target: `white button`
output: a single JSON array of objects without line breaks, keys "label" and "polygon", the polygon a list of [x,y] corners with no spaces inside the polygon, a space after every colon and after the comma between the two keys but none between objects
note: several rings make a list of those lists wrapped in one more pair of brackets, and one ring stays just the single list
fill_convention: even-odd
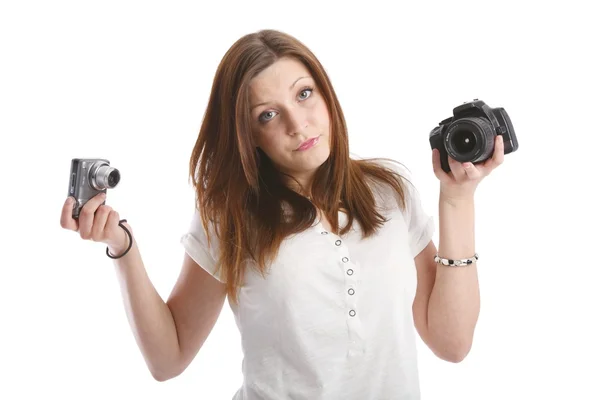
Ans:
[{"label": "white button", "polygon": [[345,256],[342,260],[344,263],[349,261],[350,260],[346,257]]},{"label": "white button", "polygon": [[352,275],[353,274],[353,270],[352,269],[348,269],[347,272],[348,275]]},{"label": "white button", "polygon": [[349,315],[353,317],[354,315],[355,317],[356,313],[354,310],[350,310]]},{"label": "white button", "polygon": [[350,288],[348,291],[349,294],[352,295],[355,293],[354,289]]},{"label": "white button", "polygon": [[340,246],[341,244],[341,240],[336,240],[335,244],[337,245],[335,246]]},{"label": "white button", "polygon": [[321,233],[322,235],[326,235],[329,233],[325,231],[322,231]]}]

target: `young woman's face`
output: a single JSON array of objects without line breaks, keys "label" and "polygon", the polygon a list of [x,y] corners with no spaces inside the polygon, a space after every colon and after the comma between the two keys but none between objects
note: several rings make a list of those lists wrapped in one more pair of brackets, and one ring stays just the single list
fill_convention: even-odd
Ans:
[{"label": "young woman's face", "polygon": [[251,126],[257,144],[281,172],[291,175],[303,185],[308,185],[316,169],[326,161],[330,153],[330,122],[327,106],[308,69],[300,62],[292,58],[282,58],[255,77],[250,83],[250,112],[252,121]]}]

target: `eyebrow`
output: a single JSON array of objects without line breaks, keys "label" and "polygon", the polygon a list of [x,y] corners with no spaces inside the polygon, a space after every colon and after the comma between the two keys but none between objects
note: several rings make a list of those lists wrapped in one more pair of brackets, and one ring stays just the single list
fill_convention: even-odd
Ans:
[{"label": "eyebrow", "polygon": [[[292,90],[298,81],[305,78],[310,78],[310,76],[302,76],[295,80],[293,84],[291,85],[289,89]],[[256,104],[252,106],[251,107],[250,109],[251,111],[255,108],[262,105],[268,104],[270,102],[261,102],[263,103]]]}]

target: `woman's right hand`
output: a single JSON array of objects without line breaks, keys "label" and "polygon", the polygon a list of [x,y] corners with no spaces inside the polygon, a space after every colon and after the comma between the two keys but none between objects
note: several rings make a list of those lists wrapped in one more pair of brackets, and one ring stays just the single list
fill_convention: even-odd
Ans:
[{"label": "woman's right hand", "polygon": [[[62,228],[78,232],[82,239],[105,243],[109,248],[110,254],[122,254],[127,248],[129,244],[129,239],[124,229],[118,225],[120,220],[119,214],[108,205],[102,204],[106,198],[105,193],[100,193],[89,200],[82,208],[78,219],[73,219],[72,214],[73,208],[75,204],[75,199],[69,196],[65,202],[62,211],[60,223]],[[131,233],[133,233],[131,228],[128,223],[123,223]]]}]

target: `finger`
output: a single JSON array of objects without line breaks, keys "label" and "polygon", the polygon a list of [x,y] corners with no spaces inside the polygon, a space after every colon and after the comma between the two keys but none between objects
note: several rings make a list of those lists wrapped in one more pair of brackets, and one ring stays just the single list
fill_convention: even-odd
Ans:
[{"label": "finger", "polygon": [[432,154],[432,158],[433,170],[436,177],[441,181],[448,178],[447,177],[445,171],[443,171],[441,164],[439,151],[437,149],[433,149]]},{"label": "finger", "polygon": [[92,198],[85,204],[81,210],[79,218],[79,232],[82,239],[91,239],[91,234],[92,228],[94,221],[94,215],[99,206],[105,201],[106,196],[104,193],[100,193]]},{"label": "finger", "polygon": [[501,165],[504,160],[504,141],[502,136],[498,135],[496,139],[495,149],[494,154],[492,158],[494,161],[495,166]]},{"label": "finger", "polygon": [[108,218],[107,222],[105,226],[105,234],[108,235],[110,230],[110,232],[112,232],[116,229],[123,229],[119,227],[119,223],[120,219],[118,212],[114,210],[112,210],[109,215]]},{"label": "finger", "polygon": [[102,241],[105,237],[105,226],[107,223],[108,217],[112,210],[111,206],[104,205],[100,205],[96,211],[94,215],[94,220],[91,233],[91,239],[94,241]]},{"label": "finger", "polygon": [[439,150],[435,149],[434,152],[433,157],[434,173],[437,178],[443,183],[450,183],[453,179],[450,173],[447,173],[443,168],[441,162],[441,155]]},{"label": "finger", "polygon": [[487,160],[484,164],[484,166],[489,172],[503,163],[504,159],[504,143],[502,135],[498,135],[495,139],[495,146],[493,156]]},{"label": "finger", "polygon": [[461,162],[457,161],[450,157],[448,157],[450,169],[453,176],[456,181],[460,181],[465,178],[466,174],[466,172]]},{"label": "finger", "polygon": [[69,196],[66,200],[63,206],[61,214],[60,223],[61,227],[65,229],[76,231],[78,230],[78,222],[72,216],[73,208],[75,204],[75,200],[73,197]]},{"label": "finger", "polygon": [[468,162],[469,163],[463,163],[462,166],[463,170],[464,169],[465,173],[470,180],[478,180],[481,176],[482,172],[478,169],[472,163]]}]

